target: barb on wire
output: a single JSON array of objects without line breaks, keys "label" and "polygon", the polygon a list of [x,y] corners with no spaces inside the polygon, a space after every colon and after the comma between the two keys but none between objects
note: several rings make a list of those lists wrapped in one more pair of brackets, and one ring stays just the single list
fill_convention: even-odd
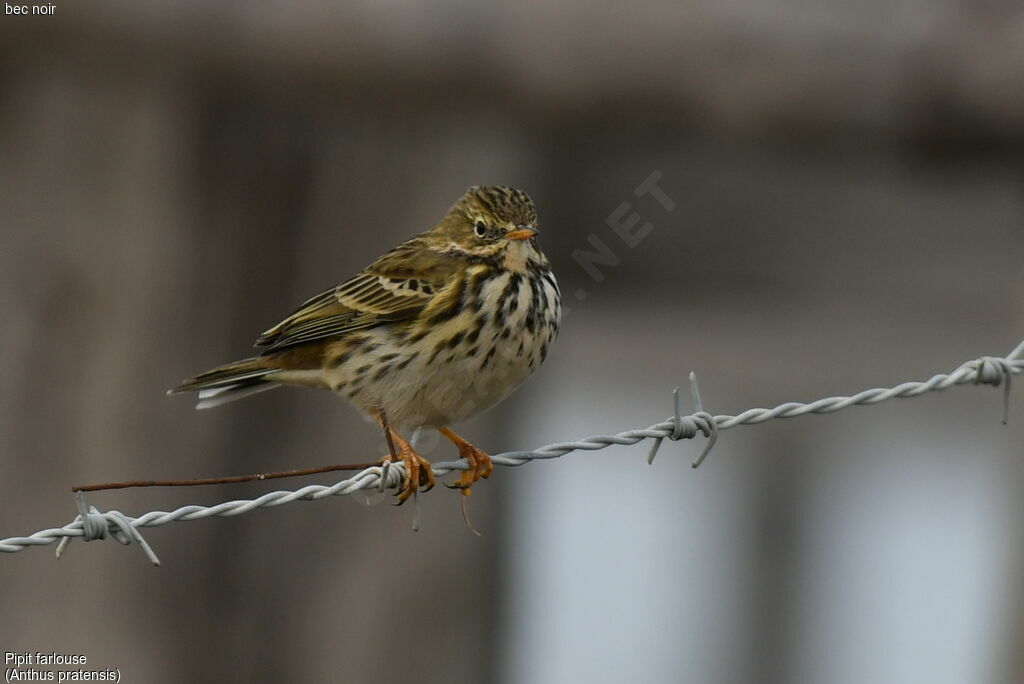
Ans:
[{"label": "barb on wire", "polygon": [[[138,544],[154,566],[160,566],[159,559],[129,518],[118,511],[110,511],[102,514],[94,507],[86,507],[83,491],[77,491],[75,495],[76,505],[79,513],[66,530],[78,524],[83,540],[88,541],[105,538],[108,534],[121,544],[128,545],[134,542]],[[59,560],[72,538],[72,534],[61,538],[56,549],[56,556]]]},{"label": "barb on wire", "polygon": [[[615,445],[632,445],[648,439],[655,440],[647,460],[652,462],[663,439],[676,440],[695,437],[700,432],[708,441],[692,466],[699,466],[717,439],[719,431],[742,425],[755,425],[777,418],[788,418],[814,413],[830,413],[856,405],[871,405],[895,398],[908,398],[969,383],[1003,387],[1003,423],[1007,420],[1012,376],[1024,371],[1024,345],[1024,340],[1005,357],[986,356],[966,362],[948,374],[938,374],[923,382],[905,382],[894,387],[869,389],[850,396],[833,396],[807,403],[787,402],[770,409],[752,408],[735,415],[712,415],[704,411],[695,375],[691,373],[690,384],[695,413],[680,417],[678,387],[674,392],[674,414],[668,419],[645,428],[628,430],[612,435],[597,435],[574,441],[550,444],[531,451],[506,452],[492,457],[493,463],[506,466],[519,466],[532,461],[557,458],[575,451],[595,451]],[[83,492],[76,492],[77,517],[64,527],[42,530],[31,535],[0,540],[0,552],[13,553],[29,547],[58,543],[58,557],[72,539],[81,538],[87,541],[109,536],[123,544],[137,543],[156,566],[159,560],[139,532],[140,528],[164,525],[170,522],[242,515],[257,508],[278,506],[297,501],[312,501],[335,496],[342,496],[369,489],[398,489],[404,477],[404,464],[396,462],[365,468],[352,477],[330,485],[309,485],[293,491],[274,491],[253,499],[229,501],[210,507],[188,505],[169,512],[152,511],[133,518],[116,511],[101,513],[93,507],[86,507]],[[435,477],[470,468],[465,460],[433,463]]]},{"label": "barb on wire", "polygon": [[[680,417],[679,387],[673,390],[674,413],[670,421],[673,430],[666,436],[673,441],[695,437],[698,431],[704,435],[708,440],[702,451],[692,463],[692,467],[696,468],[701,464],[716,442],[718,435],[718,426],[713,416],[703,410],[701,399],[695,373],[691,371],[689,377],[691,392],[695,413],[685,417]],[[654,459],[665,437],[656,437],[647,459],[648,465],[653,464]]]}]

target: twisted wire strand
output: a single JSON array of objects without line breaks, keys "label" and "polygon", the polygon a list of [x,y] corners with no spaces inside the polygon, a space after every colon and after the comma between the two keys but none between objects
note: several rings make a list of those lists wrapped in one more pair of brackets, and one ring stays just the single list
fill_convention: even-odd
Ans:
[{"label": "twisted wire strand", "polygon": [[[691,374],[691,384],[696,412],[686,416],[679,415],[678,387],[675,393],[675,414],[668,419],[645,428],[628,430],[610,435],[596,435],[573,441],[549,444],[530,451],[514,451],[491,456],[494,463],[506,466],[519,466],[532,461],[557,458],[575,451],[596,451],[615,445],[633,445],[645,440],[655,440],[647,461],[652,462],[662,441],[692,438],[699,434],[709,438],[705,448],[692,465],[697,467],[713,445],[719,431],[742,425],[755,425],[777,418],[788,418],[814,413],[831,413],[856,405],[876,404],[894,398],[908,398],[969,383],[1003,386],[1004,410],[1003,422],[1006,422],[1012,376],[1024,371],[1024,344],[1024,340],[1006,357],[986,356],[966,362],[950,373],[935,375],[926,381],[902,383],[894,387],[868,389],[850,396],[832,396],[807,403],[787,402],[770,409],[752,408],[735,415],[712,415],[703,410],[695,377]],[[293,491],[277,490],[253,499],[228,501],[213,506],[187,505],[172,511],[152,511],[133,518],[117,511],[102,512],[86,506],[83,492],[76,492],[77,517],[65,526],[41,530],[31,535],[0,540],[0,552],[13,553],[32,547],[58,542],[57,553],[58,558],[72,539],[81,538],[88,541],[109,536],[123,544],[137,543],[155,566],[160,561],[139,532],[140,528],[161,526],[173,522],[242,515],[258,508],[279,506],[298,501],[312,501],[374,489],[380,491],[399,488],[405,475],[402,463],[390,463],[365,469],[353,476],[329,486],[312,484]],[[434,476],[442,476],[456,470],[469,469],[466,460],[433,463]]]}]

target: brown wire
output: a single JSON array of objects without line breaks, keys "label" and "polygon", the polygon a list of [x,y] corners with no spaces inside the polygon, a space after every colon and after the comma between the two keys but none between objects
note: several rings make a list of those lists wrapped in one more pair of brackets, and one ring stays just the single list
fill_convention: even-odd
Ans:
[{"label": "brown wire", "polygon": [[349,470],[361,470],[379,465],[379,462],[358,464],[341,464],[294,470],[246,475],[185,480],[142,480],[73,486],[71,491],[95,491],[126,488],[147,487],[197,486],[219,484],[228,484],[294,477],[334,471]]}]

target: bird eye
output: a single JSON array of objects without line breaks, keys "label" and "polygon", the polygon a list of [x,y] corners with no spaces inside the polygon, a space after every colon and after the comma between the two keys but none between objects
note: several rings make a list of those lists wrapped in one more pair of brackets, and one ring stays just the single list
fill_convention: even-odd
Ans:
[{"label": "bird eye", "polygon": [[487,225],[482,221],[477,221],[474,230],[475,234],[479,237],[485,237],[487,230]]}]

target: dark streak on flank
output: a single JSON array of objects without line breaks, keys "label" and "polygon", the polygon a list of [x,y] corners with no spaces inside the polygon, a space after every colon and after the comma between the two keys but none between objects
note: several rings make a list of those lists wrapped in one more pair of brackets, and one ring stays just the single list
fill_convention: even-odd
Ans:
[{"label": "dark streak on flank", "polygon": [[341,366],[351,358],[353,354],[353,350],[349,350],[333,358],[328,361],[328,366],[333,369]]},{"label": "dark streak on flank", "polygon": [[466,335],[467,334],[463,331],[454,335],[446,341],[446,345],[450,348],[454,348],[458,346]]},{"label": "dark streak on flank", "polygon": [[433,363],[437,357],[445,347],[443,343],[436,345],[433,352],[427,362],[427,366]]}]

